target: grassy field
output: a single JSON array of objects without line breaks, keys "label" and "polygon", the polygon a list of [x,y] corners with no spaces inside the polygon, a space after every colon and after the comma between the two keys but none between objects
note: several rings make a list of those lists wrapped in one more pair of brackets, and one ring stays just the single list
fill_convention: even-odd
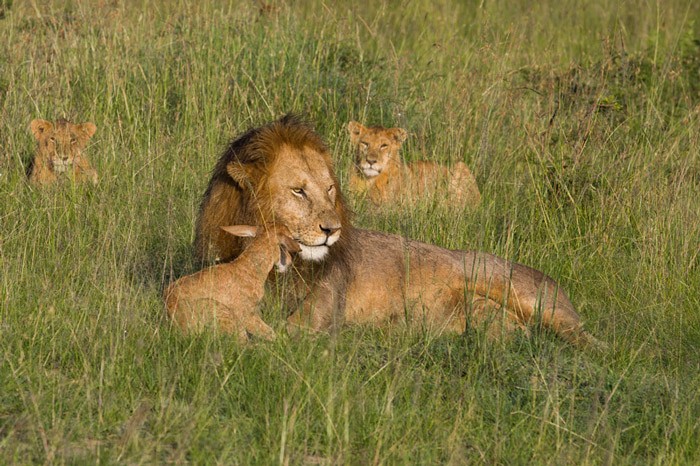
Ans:
[{"label": "grassy field", "polygon": [[[276,2],[278,9],[261,14],[255,1],[1,1],[0,27],[0,463],[437,464],[700,464],[700,3],[689,0],[623,1],[394,1]],[[190,252],[196,211],[215,160],[232,136],[291,111],[302,112],[330,144],[343,183],[352,164],[346,128],[348,120],[405,127],[411,134],[404,157],[468,163],[484,193],[481,208],[461,211],[427,204],[415,210],[374,211],[351,198],[357,225],[398,233],[448,247],[486,250],[545,271],[563,284],[592,332],[612,346],[606,354],[582,353],[547,332],[505,343],[488,342],[480,333],[439,337],[416,330],[349,328],[335,336],[309,335],[290,340],[282,329],[286,310],[271,297],[262,314],[281,333],[278,341],[237,348],[232,339],[208,334],[187,338],[169,326],[159,294],[169,279],[197,269]],[[50,190],[32,189],[24,174],[36,144],[27,127],[33,118],[93,121],[99,127],[87,152],[100,174],[98,187],[64,185]]]}]

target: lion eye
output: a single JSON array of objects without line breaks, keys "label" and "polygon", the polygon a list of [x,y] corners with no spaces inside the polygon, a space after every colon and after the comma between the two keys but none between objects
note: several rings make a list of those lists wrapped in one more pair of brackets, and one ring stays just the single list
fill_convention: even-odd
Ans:
[{"label": "lion eye", "polygon": [[336,186],[332,185],[328,188],[328,194],[332,196],[335,192],[335,187]]},{"label": "lion eye", "polygon": [[388,148],[388,144],[385,143],[381,145],[380,148],[382,150],[386,150]]},{"label": "lion eye", "polygon": [[367,142],[361,141],[360,144],[364,149],[366,149],[370,146],[369,145]]},{"label": "lion eye", "polygon": [[55,138],[53,137],[49,137],[49,141],[52,143],[55,143]]},{"label": "lion eye", "polygon": [[70,144],[73,145],[77,143],[77,139],[75,138],[71,138],[70,140]]},{"label": "lion eye", "polygon": [[304,189],[300,188],[292,188],[292,191],[295,196],[303,198],[306,197],[306,193],[305,193]]}]

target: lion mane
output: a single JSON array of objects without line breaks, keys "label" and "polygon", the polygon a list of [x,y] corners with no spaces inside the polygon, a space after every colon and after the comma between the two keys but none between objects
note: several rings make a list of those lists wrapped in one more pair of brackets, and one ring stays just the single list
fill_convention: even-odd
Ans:
[{"label": "lion mane", "polygon": [[[276,215],[272,203],[272,192],[276,191],[270,184],[270,175],[283,147],[289,147],[302,158],[305,149],[321,154],[326,167],[336,186],[338,182],[334,172],[328,147],[311,125],[295,114],[288,114],[279,119],[259,127],[250,129],[230,143],[218,160],[212,172],[210,181],[201,202],[195,229],[194,255],[201,261],[230,261],[241,253],[245,245],[243,239],[222,232],[221,226],[242,224],[255,225],[274,224]],[[341,222],[342,234],[337,243],[333,245],[324,264],[346,262],[353,233],[350,213],[339,189],[335,202],[335,210]],[[232,164],[245,168],[252,175],[245,181],[235,180],[229,171]]]}]

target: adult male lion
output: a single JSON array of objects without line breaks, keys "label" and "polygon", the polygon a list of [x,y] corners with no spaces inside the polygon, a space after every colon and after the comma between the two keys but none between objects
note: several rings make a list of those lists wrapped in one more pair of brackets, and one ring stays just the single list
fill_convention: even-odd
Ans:
[{"label": "adult male lion", "polygon": [[346,323],[384,324],[399,321],[422,324],[440,330],[463,332],[470,322],[484,323],[490,333],[521,328],[535,320],[552,329],[563,338],[575,344],[598,343],[582,326],[579,317],[566,295],[551,278],[534,269],[502,259],[490,254],[470,251],[449,250],[390,234],[354,228],[351,224],[333,169],[328,149],[318,135],[307,125],[294,116],[286,116],[279,120],[247,132],[233,142],[218,161],[203,200],[196,228],[196,252],[203,259],[217,257],[225,261],[235,257],[243,250],[240,239],[219,234],[220,226],[235,224],[284,224],[301,248],[292,268],[292,284],[287,291],[294,311],[288,319],[289,325],[324,330]]}]

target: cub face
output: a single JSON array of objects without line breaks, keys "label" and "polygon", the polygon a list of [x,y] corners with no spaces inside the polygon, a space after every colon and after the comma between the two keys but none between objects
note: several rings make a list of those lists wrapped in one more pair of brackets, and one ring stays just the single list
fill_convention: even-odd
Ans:
[{"label": "cub face", "polygon": [[407,132],[401,128],[386,128],[377,126],[366,127],[355,121],[351,121],[348,125],[351,143],[356,149],[356,165],[366,178],[374,178],[391,166],[399,165],[400,161],[398,151],[407,137]]},{"label": "cub face", "polygon": [[286,272],[288,264],[292,262],[291,253],[300,253],[300,247],[298,243],[291,238],[291,235],[287,228],[281,225],[268,229],[262,227],[245,225],[220,226],[220,228],[224,231],[232,235],[240,237],[255,237],[269,245],[276,245],[279,249],[279,255],[274,265],[279,274]]},{"label": "cub face", "polygon": [[55,173],[64,173],[70,169],[96,131],[96,126],[92,123],[74,124],[62,119],[57,120],[55,124],[47,120],[35,119],[30,124],[30,128],[38,143],[38,150],[37,155],[43,158]]}]

